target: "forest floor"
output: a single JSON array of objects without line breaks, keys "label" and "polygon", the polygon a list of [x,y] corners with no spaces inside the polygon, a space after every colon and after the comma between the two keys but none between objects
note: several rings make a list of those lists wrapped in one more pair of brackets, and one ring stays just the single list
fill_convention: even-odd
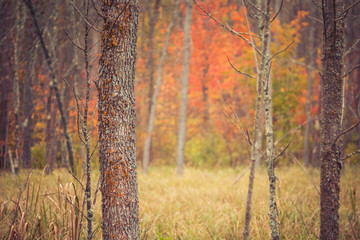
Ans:
[{"label": "forest floor", "polygon": [[[186,169],[183,177],[176,176],[174,168],[166,167],[152,167],[147,175],[139,174],[139,186],[141,239],[241,239],[244,223],[245,205],[247,196],[248,172],[243,176],[237,184],[233,185],[234,181],[245,168],[205,170],[191,168]],[[82,240],[85,235],[86,217],[82,218],[83,226],[80,225],[81,215],[77,209],[82,207],[83,192],[80,186],[65,169],[55,170],[50,176],[44,176],[42,171],[35,170],[30,173],[24,171],[18,176],[14,176],[8,173],[0,173],[0,233],[1,239],[7,238],[11,223],[15,223],[12,231],[26,237],[21,239],[74,239],[80,233]],[[279,219],[279,228],[281,239],[315,239],[319,236],[320,218],[319,190],[320,174],[319,169],[308,169],[308,174],[298,166],[284,166],[275,170],[278,178],[277,192]],[[340,223],[341,239],[360,239],[360,203],[357,199],[360,192],[360,166],[346,166],[341,178],[341,196]],[[254,187],[251,229],[251,239],[269,239],[268,200],[268,179],[266,169],[260,167],[256,172]],[[101,220],[101,196],[98,192],[94,212],[94,239],[101,239],[101,228],[99,224]],[[98,180],[99,172],[94,169],[92,177],[93,197]],[[14,208],[20,202],[16,217],[14,217]]]}]

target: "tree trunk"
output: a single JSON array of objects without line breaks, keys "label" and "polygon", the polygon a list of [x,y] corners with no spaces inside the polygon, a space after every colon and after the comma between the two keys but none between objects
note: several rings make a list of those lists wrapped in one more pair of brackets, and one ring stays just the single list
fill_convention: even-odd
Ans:
[{"label": "tree trunk", "polygon": [[20,100],[19,83],[20,85],[19,73],[20,69],[19,64],[19,59],[21,55],[21,50],[19,44],[22,41],[21,36],[23,33],[23,25],[24,23],[22,13],[23,15],[23,8],[21,3],[18,0],[16,3],[16,22],[20,22],[19,23],[16,28],[14,43],[14,70],[13,93],[13,103],[15,123],[14,140],[14,162],[15,172],[17,172],[20,165],[19,161],[20,161],[19,133],[20,125],[19,127],[20,121]]},{"label": "tree trunk", "polygon": [[188,90],[188,82],[190,59],[190,52],[191,30],[192,8],[193,4],[193,0],[186,0],[186,12],[184,22],[184,54],[182,75],[181,88],[182,86],[181,92],[180,115],[178,137],[176,167],[177,165],[177,174],[182,176],[184,167],[184,157],[186,138],[186,128],[187,112]]},{"label": "tree trunk", "polygon": [[[309,167],[311,159],[310,152],[310,132],[312,123],[311,114],[311,108],[313,100],[313,82],[312,73],[314,68],[315,62],[315,58],[316,54],[314,49],[315,43],[315,33],[316,27],[314,24],[310,24],[308,32],[309,34],[307,44],[307,50],[305,46],[304,49],[308,54],[308,65],[306,69],[307,71],[307,83],[306,102],[305,106],[306,120],[304,135],[304,152],[303,150],[304,166]],[[315,15],[315,10],[311,5],[310,10],[311,15]]]},{"label": "tree trunk", "polygon": [[321,181],[320,183],[321,195],[320,199],[321,203],[321,211],[320,209],[321,220],[320,239],[324,239],[330,240],[339,238],[339,214],[340,200],[339,196],[340,190],[340,171],[342,167],[342,163],[341,158],[342,154],[341,139],[340,135],[342,131],[341,120],[342,116],[343,88],[343,77],[344,29],[343,13],[344,9],[344,0],[338,0],[330,1],[322,0],[323,16],[323,51],[322,66],[323,72],[321,82],[321,100],[322,104],[320,121],[321,171]]},{"label": "tree trunk", "polygon": [[166,37],[159,63],[159,65],[157,71],[155,91],[152,97],[151,105],[148,124],[147,134],[144,146],[143,167],[143,172],[147,174],[148,167],[150,160],[150,155],[151,141],[152,135],[155,119],[157,102],[158,96],[160,92],[161,84],[162,72],[162,68],[165,58],[167,54],[167,49],[170,39],[171,34],[174,27],[177,16],[178,8],[178,0],[176,0],[176,2],[174,8],[174,14],[173,19],[168,28]]},{"label": "tree trunk", "polygon": [[[85,193],[87,213],[87,218],[88,222],[87,227],[87,239],[90,240],[92,239],[92,221],[93,213],[91,201],[91,173],[90,138],[90,133],[88,129],[88,116],[89,112],[88,112],[90,96],[91,81],[90,80],[90,67],[89,60],[90,62],[89,53],[89,35],[90,29],[89,25],[85,23],[84,49],[85,70],[86,74],[86,98],[84,112],[82,131],[83,133],[84,143],[86,151],[86,188]],[[86,5],[86,17],[90,16],[89,15],[89,6],[90,2],[88,1]]]},{"label": "tree trunk", "polygon": [[40,44],[43,50],[48,67],[50,71],[50,76],[51,84],[54,90],[57,102],[58,107],[60,112],[60,116],[61,124],[63,128],[63,132],[66,140],[68,153],[69,157],[70,166],[70,170],[74,172],[74,158],[73,149],[68,130],[68,126],[67,121],[65,116],[65,112],[58,84],[56,75],[56,71],[54,67],[54,59],[49,54],[49,52],[44,40],[34,7],[31,0],[23,0],[29,9],[31,14],[32,19],[35,26],[36,32],[40,39]]},{"label": "tree trunk", "polygon": [[33,93],[33,84],[35,77],[35,69],[37,58],[38,44],[36,42],[30,54],[30,62],[28,66],[29,75],[26,79],[26,86],[24,96],[24,119],[25,117],[24,123],[23,152],[22,158],[23,160],[23,168],[31,168],[31,144],[33,128],[33,120],[32,115],[34,110]]},{"label": "tree trunk", "polygon": [[101,47],[102,51],[100,61],[99,80],[97,84],[99,103],[99,156],[101,180],[102,204],[102,227],[103,239],[139,239],[139,220],[137,178],[136,167],[135,110],[134,83],[138,18],[138,1],[116,0],[109,0],[102,5],[104,23],[101,35],[102,43]]}]

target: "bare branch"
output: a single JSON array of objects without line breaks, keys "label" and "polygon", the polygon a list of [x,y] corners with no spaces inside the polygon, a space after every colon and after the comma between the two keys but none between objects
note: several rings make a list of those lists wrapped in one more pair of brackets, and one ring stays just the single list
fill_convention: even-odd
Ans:
[{"label": "bare branch", "polygon": [[235,68],[235,65],[234,67],[230,60],[228,56],[227,58],[229,63],[234,70],[240,74],[244,75],[248,77],[256,79],[256,77],[246,73],[242,72]]},{"label": "bare branch", "polygon": [[360,154],[360,150],[358,150],[356,151],[351,153],[341,159],[342,161],[347,159],[357,154]]},{"label": "bare branch", "polygon": [[83,48],[74,42],[73,40],[69,35],[65,29],[64,27],[63,30],[68,38],[74,46],[78,48],[79,50],[84,51],[84,48]]},{"label": "bare branch", "polygon": [[255,4],[248,0],[244,0],[250,5],[251,5],[252,9],[253,8],[258,12],[264,16],[267,14],[264,12],[255,5]]},{"label": "bare branch", "polygon": [[295,156],[291,153],[290,155],[302,168],[306,174],[312,184],[320,196],[320,192],[313,181],[310,175],[304,166],[299,162]]},{"label": "bare branch", "polygon": [[332,146],[334,146],[339,138],[343,135],[344,135],[352,130],[360,124],[360,120],[358,121],[353,125],[347,129],[345,130],[337,136],[332,144]]},{"label": "bare branch", "polygon": [[309,19],[316,20],[314,21],[321,23],[319,24],[323,24],[323,21],[317,18],[307,15],[306,17],[311,18]]},{"label": "bare branch", "polygon": [[271,57],[270,56],[269,62],[273,61],[271,60],[273,59],[280,54],[286,51],[294,42],[294,40],[289,44],[282,50],[276,53]]},{"label": "bare branch", "polygon": [[354,3],[347,8],[341,13],[340,12],[340,17],[335,20],[335,21],[339,21],[344,19],[344,17],[345,19],[351,9],[355,7],[356,5],[360,3],[360,1],[358,1]]},{"label": "bare branch", "polygon": [[277,12],[270,22],[271,23],[275,20],[281,11],[282,9],[283,4],[283,0],[281,0],[281,3],[279,8]]},{"label": "bare branch", "polygon": [[93,1],[95,0],[91,0],[92,3],[94,8],[98,15],[102,17],[104,20],[105,18],[105,16],[101,14],[101,13],[96,6],[95,2]]},{"label": "bare branch", "polygon": [[318,2],[317,4],[316,0],[312,0],[312,1],[316,7],[319,7],[317,8],[322,9],[322,7]]},{"label": "bare branch", "polygon": [[91,28],[97,32],[99,32],[100,34],[101,30],[97,29],[93,24],[89,22],[86,16],[84,16],[84,15],[77,7],[74,3],[73,0],[71,0],[71,3],[74,8],[80,15],[84,20],[90,27]]},{"label": "bare branch", "polygon": [[250,164],[245,170],[244,168],[244,171],[237,177],[233,183],[234,186],[246,173],[250,168]]},{"label": "bare branch", "polygon": [[295,132],[292,137],[290,141],[288,143],[286,147],[272,160],[274,161],[286,151],[290,145],[294,138],[296,134],[296,132]]},{"label": "bare branch", "polygon": [[349,70],[345,75],[344,73],[343,78],[347,77],[349,75],[356,69],[360,67],[360,64],[353,66],[351,70]]},{"label": "bare branch", "polygon": [[300,124],[296,127],[285,134],[278,140],[275,142],[275,146],[276,145],[284,139],[291,134],[295,132],[300,128],[309,122],[310,122],[316,119],[317,118],[316,116],[307,121],[301,124]]},{"label": "bare branch", "polygon": [[212,16],[211,14],[200,5],[198,4],[196,0],[193,0],[196,5],[209,17],[219,25],[219,26],[228,31],[234,35],[237,36],[243,40],[250,46],[254,49],[255,49],[258,54],[261,55],[261,53],[256,47],[256,46],[238,32],[237,32],[228,26],[225,25]]},{"label": "bare branch", "polygon": [[359,42],[360,42],[360,38],[358,39],[357,40],[345,53],[344,52],[343,58],[347,58],[345,57],[352,52],[356,47]]}]

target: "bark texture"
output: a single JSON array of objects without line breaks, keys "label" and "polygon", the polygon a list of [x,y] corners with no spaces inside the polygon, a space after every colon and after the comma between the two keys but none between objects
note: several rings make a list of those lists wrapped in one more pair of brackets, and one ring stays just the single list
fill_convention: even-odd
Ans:
[{"label": "bark texture", "polygon": [[192,8],[193,4],[193,0],[186,0],[186,10],[184,22],[184,54],[182,75],[181,88],[181,93],[180,114],[179,125],[177,149],[177,160],[176,158],[177,174],[182,176],[184,169],[184,157],[186,138],[186,125],[187,115],[188,93],[188,82],[190,59],[190,52],[191,30]]},{"label": "bark texture", "polygon": [[102,8],[104,19],[104,23],[101,35],[102,41],[98,87],[99,109],[99,155],[101,179],[102,205],[102,217],[103,239],[139,239],[139,220],[136,160],[135,117],[135,107],[134,86],[138,17],[138,1],[116,0],[104,1]]},{"label": "bark texture", "polygon": [[330,240],[335,239],[339,239],[339,214],[340,200],[339,196],[340,190],[340,173],[342,166],[341,155],[342,157],[341,137],[339,137],[342,131],[341,120],[342,116],[343,92],[343,73],[344,33],[344,23],[343,18],[344,4],[344,0],[338,0],[328,1],[322,0],[323,16],[323,54],[322,63],[323,73],[321,81],[321,98],[322,106],[321,110],[320,129],[321,180],[320,184],[321,198],[320,196],[321,206],[320,214],[321,219],[320,239],[325,239]]}]

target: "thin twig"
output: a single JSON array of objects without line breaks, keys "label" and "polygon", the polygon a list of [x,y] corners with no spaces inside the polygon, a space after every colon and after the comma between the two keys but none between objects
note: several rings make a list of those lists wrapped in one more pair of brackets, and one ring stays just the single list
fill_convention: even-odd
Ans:
[{"label": "thin twig", "polygon": [[83,191],[85,191],[85,189],[83,185],[79,179],[73,174],[71,170],[67,167],[68,172],[72,175],[72,176],[80,185]]},{"label": "thin twig", "polygon": [[256,77],[246,73],[242,72],[235,68],[235,67],[231,62],[228,56],[227,57],[228,61],[231,66],[234,70],[240,74],[244,75],[248,77],[256,79]]},{"label": "thin twig", "polygon": [[340,12],[340,17],[335,20],[335,21],[339,21],[344,19],[344,17],[345,19],[350,10],[356,6],[356,5],[360,3],[360,1],[358,1],[354,3],[347,8],[341,13]]},{"label": "thin twig", "polygon": [[228,31],[234,35],[237,36],[243,40],[250,46],[255,49],[256,52],[260,55],[261,55],[261,52],[257,49],[255,45],[251,43],[248,39],[243,36],[238,32],[237,32],[228,26],[225,25],[219,21],[214,17],[206,10],[200,5],[198,4],[196,0],[193,0],[196,5],[209,17],[219,25],[219,26]]},{"label": "thin twig", "polygon": [[295,132],[300,128],[306,124],[313,121],[314,120],[318,118],[316,115],[315,117],[313,117],[309,120],[299,125],[285,134],[278,140],[275,142],[275,146],[276,145],[284,139],[289,135],[293,133],[294,132]]},{"label": "thin twig", "polygon": [[345,57],[352,52],[356,47],[360,41],[360,37],[358,40],[357,38],[357,41],[344,53],[343,58],[347,58]]},{"label": "thin twig", "polygon": [[290,155],[302,168],[308,177],[310,181],[316,190],[319,195],[320,195],[320,192],[313,181],[310,175],[306,169],[297,159],[291,152]]},{"label": "thin twig", "polygon": [[92,3],[94,8],[99,16],[100,16],[104,19],[105,19],[107,18],[103,15],[101,13],[97,8],[95,3],[94,0],[91,0]]},{"label": "thin twig", "polygon": [[264,16],[266,15],[266,13],[257,7],[255,4],[248,0],[244,0],[253,7],[256,11],[260,13]]},{"label": "thin twig", "polygon": [[356,150],[358,151],[355,151],[340,159],[343,161],[353,156],[353,155],[360,154],[360,150]]},{"label": "thin twig", "polygon": [[282,9],[283,4],[283,0],[281,0],[281,3],[279,8],[277,12],[270,22],[271,23],[275,20],[281,11]]},{"label": "thin twig", "polygon": [[273,61],[271,60],[273,59],[278,55],[286,51],[294,42],[294,40],[289,44],[282,50],[281,50],[273,55],[274,56],[270,57],[269,62]]},{"label": "thin twig", "polygon": [[97,194],[99,190],[100,181],[101,177],[101,174],[98,179],[97,185],[94,196],[93,205],[94,206],[95,206],[97,197]]},{"label": "thin twig", "polygon": [[73,0],[71,0],[71,3],[74,8],[80,15],[84,20],[90,27],[91,28],[97,32],[99,32],[100,34],[101,30],[97,29],[94,25],[87,20],[86,16],[83,15],[83,14],[77,7],[74,3]]},{"label": "thin twig", "polygon": [[244,171],[237,177],[233,183],[234,186],[246,173],[250,168],[250,164],[245,170],[244,168]]},{"label": "thin twig", "polygon": [[360,124],[360,120],[358,121],[353,125],[347,129],[345,130],[337,136],[332,144],[332,146],[334,146],[339,138],[343,135],[349,132],[359,125]]},{"label": "thin twig", "polygon": [[319,7],[317,8],[322,9],[322,7],[318,2],[317,4],[316,0],[312,0],[312,1],[316,7]]},{"label": "thin twig", "polygon": [[294,138],[296,134],[296,132],[295,132],[292,137],[290,141],[288,143],[286,147],[281,151],[280,150],[280,154],[279,152],[278,155],[272,160],[274,161],[286,151],[290,145]]},{"label": "thin twig", "polygon": [[344,79],[346,77],[353,72],[354,70],[360,67],[360,64],[356,65],[349,71],[344,75],[343,76]]},{"label": "thin twig", "polygon": [[323,21],[317,18],[307,15],[306,17],[307,17],[320,23],[323,24]]},{"label": "thin twig", "polygon": [[74,42],[72,38],[70,36],[65,29],[64,27],[63,30],[68,38],[74,46],[78,48],[79,50],[84,51],[84,48],[83,48]]}]

